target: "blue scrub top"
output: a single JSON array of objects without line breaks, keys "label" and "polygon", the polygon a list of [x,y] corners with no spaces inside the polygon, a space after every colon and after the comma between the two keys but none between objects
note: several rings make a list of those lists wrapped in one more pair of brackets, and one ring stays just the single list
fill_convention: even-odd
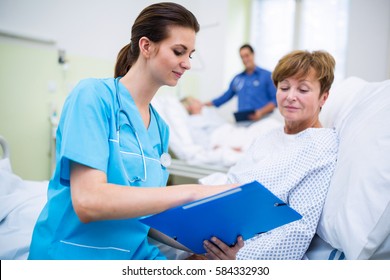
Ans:
[{"label": "blue scrub top", "polygon": [[221,96],[213,100],[212,103],[217,107],[221,106],[235,96],[238,96],[238,111],[256,110],[261,108],[270,102],[273,102],[277,107],[276,98],[276,90],[271,77],[271,72],[268,71],[257,66],[252,74],[247,74],[245,71],[235,76],[231,82],[227,91]]},{"label": "blue scrub top", "polygon": [[[128,120],[122,112],[119,116],[119,126],[121,127],[118,140],[117,126],[119,106],[115,86],[115,79],[87,79],[80,82],[66,100],[57,132],[56,139],[56,170],[49,184],[48,195],[48,201],[41,213],[34,229],[30,251],[29,259],[165,259],[158,249],[148,243],[147,236],[149,228],[136,219],[109,220],[84,223],[80,221],[73,208],[70,193],[70,160],[102,171],[106,173],[108,182],[125,186],[148,187],[153,186],[165,186],[168,178],[168,171],[158,162],[161,154],[168,151],[169,132],[168,127],[151,105],[151,121],[149,127],[145,128],[141,117],[132,97],[125,87],[119,82],[117,87],[122,101],[122,109],[127,112],[137,133],[143,149],[147,170],[145,175],[140,147],[133,132],[128,125]],[[132,182],[134,178],[140,178],[145,181],[139,180]]]}]

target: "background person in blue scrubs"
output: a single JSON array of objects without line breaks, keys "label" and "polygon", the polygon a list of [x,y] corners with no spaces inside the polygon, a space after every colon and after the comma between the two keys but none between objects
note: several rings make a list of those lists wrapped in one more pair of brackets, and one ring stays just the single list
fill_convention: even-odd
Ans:
[{"label": "background person in blue scrubs", "polygon": [[234,77],[229,86],[228,90],[221,96],[211,101],[205,103],[205,105],[218,107],[224,104],[236,96],[238,97],[238,112],[247,111],[255,111],[255,113],[250,116],[250,119],[254,121],[260,119],[273,111],[276,106],[276,89],[271,78],[271,72],[255,65],[255,55],[254,50],[251,45],[246,44],[240,47],[240,56],[244,65],[245,70]]},{"label": "background person in blue scrubs", "polygon": [[136,19],[132,29],[130,42],[119,53],[115,70],[115,78],[99,79],[87,79],[80,82],[71,93],[65,102],[56,136],[56,169],[48,189],[48,201],[41,213],[34,229],[30,251],[29,259],[164,259],[165,257],[157,248],[148,242],[149,227],[137,221],[139,217],[159,212],[178,205],[215,194],[236,186],[234,185],[208,186],[194,185],[181,185],[165,187],[169,175],[166,169],[169,134],[169,129],[150,103],[158,89],[163,85],[174,86],[185,72],[191,68],[190,59],[194,51],[196,34],[200,27],[194,15],[182,6],[174,3],[158,3],[145,8]]}]

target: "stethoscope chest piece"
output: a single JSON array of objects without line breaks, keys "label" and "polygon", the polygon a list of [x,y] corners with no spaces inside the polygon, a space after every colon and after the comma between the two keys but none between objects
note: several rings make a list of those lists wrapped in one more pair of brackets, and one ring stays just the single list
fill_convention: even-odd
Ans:
[{"label": "stethoscope chest piece", "polygon": [[162,166],[166,168],[170,166],[171,164],[172,159],[170,155],[167,153],[163,153],[160,157],[160,162]]}]

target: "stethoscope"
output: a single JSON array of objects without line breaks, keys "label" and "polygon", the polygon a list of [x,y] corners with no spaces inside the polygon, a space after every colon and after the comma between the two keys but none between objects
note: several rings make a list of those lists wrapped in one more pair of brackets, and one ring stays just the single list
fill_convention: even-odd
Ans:
[{"label": "stethoscope", "polygon": [[[233,87],[235,91],[239,91],[243,88],[245,83],[245,79],[241,77],[237,77],[233,82]],[[257,79],[256,78],[253,82],[253,85],[254,87],[258,87],[260,85],[260,81]]]},{"label": "stethoscope", "polygon": [[[125,174],[129,182],[141,181],[144,182],[147,180],[147,176],[146,159],[147,158],[151,160],[158,161],[162,166],[166,168],[171,165],[171,156],[167,153],[163,151],[163,146],[162,135],[159,123],[157,122],[158,129],[160,138],[161,148],[161,155],[159,159],[151,158],[145,156],[143,148],[137,132],[132,123],[129,116],[126,111],[122,108],[122,104],[120,95],[118,91],[118,84],[119,78],[115,78],[115,91],[118,102],[119,108],[117,113],[116,128],[118,143],[120,143],[120,130],[122,126],[127,126],[131,129],[134,134],[138,144],[140,151],[142,160],[144,177],[142,178],[138,176],[134,177],[131,180],[129,177],[126,170],[126,167],[124,168]],[[120,125],[120,115],[121,113],[126,117],[127,123]],[[133,155],[139,156],[137,153],[126,152]],[[155,112],[152,108],[151,110],[155,116]],[[157,119],[156,115],[154,119]]]}]

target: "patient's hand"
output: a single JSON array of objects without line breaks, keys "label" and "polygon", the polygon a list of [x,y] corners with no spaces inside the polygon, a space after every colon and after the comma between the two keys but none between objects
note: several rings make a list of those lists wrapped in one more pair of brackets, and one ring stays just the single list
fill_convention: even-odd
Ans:
[{"label": "patient's hand", "polygon": [[207,251],[206,255],[207,259],[214,260],[235,260],[237,252],[244,246],[244,242],[241,236],[237,238],[237,243],[233,246],[229,246],[217,238],[216,237],[212,237],[211,242],[206,240],[205,242],[204,240],[204,247]]},{"label": "patient's hand", "polygon": [[204,255],[197,254],[193,254],[191,255],[184,260],[207,260],[206,256]]},{"label": "patient's hand", "polygon": [[[230,147],[230,149],[236,152],[243,152],[242,148],[240,147]],[[213,147],[214,150],[221,148],[221,147],[220,145],[216,145],[214,146]]]}]

